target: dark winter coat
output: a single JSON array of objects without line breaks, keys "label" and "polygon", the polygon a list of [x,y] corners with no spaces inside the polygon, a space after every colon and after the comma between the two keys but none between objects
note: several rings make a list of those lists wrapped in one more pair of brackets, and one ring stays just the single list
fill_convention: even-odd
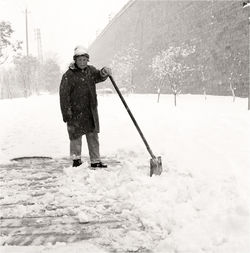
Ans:
[{"label": "dark winter coat", "polygon": [[98,115],[97,104],[96,83],[104,81],[108,77],[102,77],[100,71],[93,66],[89,65],[83,70],[77,68],[75,64],[73,63],[62,77],[59,94],[60,96],[60,102],[61,110],[64,122],[67,122],[67,127],[70,140],[76,139],[80,137],[84,134],[92,132],[99,132],[99,119]]}]

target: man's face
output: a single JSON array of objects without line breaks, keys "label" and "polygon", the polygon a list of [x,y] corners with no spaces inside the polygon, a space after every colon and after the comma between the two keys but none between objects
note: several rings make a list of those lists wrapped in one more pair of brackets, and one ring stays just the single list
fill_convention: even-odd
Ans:
[{"label": "man's face", "polygon": [[88,60],[89,59],[85,56],[78,56],[76,59],[76,65],[81,69],[83,69],[87,66]]}]

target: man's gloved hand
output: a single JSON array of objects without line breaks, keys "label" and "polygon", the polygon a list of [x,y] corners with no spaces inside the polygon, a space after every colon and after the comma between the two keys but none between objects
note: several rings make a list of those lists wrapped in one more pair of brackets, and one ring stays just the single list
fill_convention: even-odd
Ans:
[{"label": "man's gloved hand", "polygon": [[111,68],[105,67],[103,67],[100,72],[102,73],[100,74],[104,77],[111,76],[112,74]]},{"label": "man's gloved hand", "polygon": [[67,111],[67,116],[66,114],[64,118],[63,119],[63,120],[65,123],[71,120],[73,115],[70,107]]}]

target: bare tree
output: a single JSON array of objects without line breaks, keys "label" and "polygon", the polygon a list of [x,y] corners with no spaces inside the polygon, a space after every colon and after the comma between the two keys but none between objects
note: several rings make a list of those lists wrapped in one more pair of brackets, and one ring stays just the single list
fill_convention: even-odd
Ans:
[{"label": "bare tree", "polygon": [[9,22],[1,21],[0,24],[0,65],[6,62],[9,57],[14,53],[18,52],[21,48],[21,46],[22,42],[18,41],[13,41],[11,37],[13,32],[11,25]]},{"label": "bare tree", "polygon": [[136,63],[138,62],[139,58],[139,53],[137,49],[135,47],[133,43],[130,43],[127,47],[117,53],[114,57],[112,61],[110,66],[112,69],[114,78],[120,83],[122,84],[122,87],[128,91],[132,91],[134,90],[134,86],[133,79]]},{"label": "bare tree", "polygon": [[[181,92],[181,85],[183,81],[185,73],[192,70],[185,62],[185,58],[196,51],[194,46],[188,46],[183,44],[183,45],[179,47],[175,47],[171,46],[165,50],[163,50],[156,55],[152,60],[152,64],[151,66],[154,76],[159,80],[160,80],[159,84],[164,85],[169,85],[174,95],[174,101],[175,107],[177,103],[176,100],[177,95]],[[158,96],[158,102],[159,100],[159,94]],[[157,88],[160,89],[160,87]]]},{"label": "bare tree", "polygon": [[22,87],[23,93],[25,97],[27,97],[31,95],[35,92],[37,92],[36,83],[36,75],[38,68],[38,61],[35,57],[29,56],[23,56],[21,57],[16,57],[14,61],[17,74],[17,78],[19,83]]},{"label": "bare tree", "polygon": [[226,74],[229,84],[229,88],[231,91],[233,99],[233,102],[235,102],[235,92],[237,89],[237,83],[240,79],[242,75],[241,72],[243,68],[243,63],[241,59],[242,59],[241,53],[239,52],[234,51],[229,45],[228,47],[226,47],[224,58],[224,64],[226,64],[228,68],[227,67],[228,71],[224,74]]},{"label": "bare tree", "polygon": [[56,61],[53,59],[47,59],[42,65],[41,67],[41,71],[39,77],[40,77],[39,82],[40,86],[39,87],[40,90],[47,91],[53,93],[58,91],[60,81],[62,73],[61,74],[60,68]]},{"label": "bare tree", "polygon": [[194,61],[195,63],[194,68],[195,68],[199,71],[197,72],[199,75],[202,86],[202,89],[205,100],[207,99],[207,91],[209,84],[208,85],[208,80],[211,79],[212,67],[212,56],[209,49],[208,48],[204,48],[204,44],[206,43],[199,43],[203,45],[202,46],[198,48],[196,46],[196,53]]}]

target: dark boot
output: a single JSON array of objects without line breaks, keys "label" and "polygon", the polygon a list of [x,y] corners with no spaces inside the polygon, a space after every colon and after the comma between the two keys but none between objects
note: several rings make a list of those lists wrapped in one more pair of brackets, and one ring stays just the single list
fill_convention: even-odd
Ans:
[{"label": "dark boot", "polygon": [[82,163],[81,159],[75,159],[74,158],[72,167],[77,167],[81,165]]},{"label": "dark boot", "polygon": [[107,168],[108,167],[107,164],[105,164],[101,162],[96,162],[98,163],[91,163],[91,167],[94,168]]}]

